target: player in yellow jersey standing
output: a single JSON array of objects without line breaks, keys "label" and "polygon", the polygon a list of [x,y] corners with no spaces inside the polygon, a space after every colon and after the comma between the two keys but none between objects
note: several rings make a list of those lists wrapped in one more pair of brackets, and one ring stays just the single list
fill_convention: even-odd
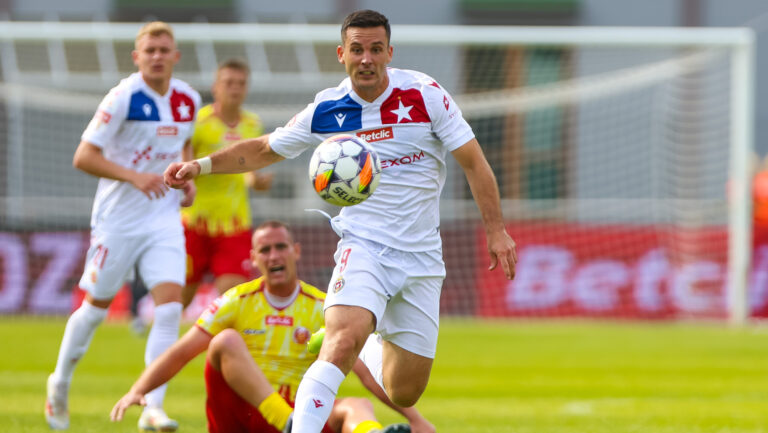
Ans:
[{"label": "player in yellow jersey standing", "polygon": [[[274,433],[290,430],[290,418],[296,389],[304,373],[317,357],[308,352],[307,345],[311,332],[323,326],[323,306],[325,295],[322,291],[298,279],[296,263],[300,256],[300,245],[295,242],[287,226],[277,221],[267,221],[253,231],[251,260],[263,275],[259,278],[232,288],[215,300],[183,337],[145,370],[126,395],[117,402],[111,413],[112,421],[120,420],[130,405],[145,404],[145,394],[167,382],[198,354],[208,349],[205,371],[207,394],[206,408],[209,431],[213,433],[263,432]],[[435,428],[414,408],[398,408],[391,403],[362,363],[358,362],[354,370],[374,394],[409,419],[410,424],[397,424],[384,428],[375,420],[372,405],[363,398],[347,398],[336,401],[323,432],[363,433],[376,432],[399,433],[435,433]]]},{"label": "player in yellow jersey standing", "polygon": [[[250,276],[249,254],[250,246],[251,215],[248,200],[248,189],[265,190],[271,186],[271,176],[254,172],[202,178],[196,180],[197,194],[194,204],[181,212],[184,223],[188,264],[186,285],[183,292],[183,305],[188,305],[194,296],[204,274],[209,271],[215,276],[214,284],[220,294],[236,285],[246,282]],[[243,109],[242,105],[247,95],[249,70],[247,64],[237,58],[224,61],[218,68],[212,90],[214,102],[200,109],[191,142],[194,158],[203,157],[221,149],[238,140],[257,137],[263,133],[262,123],[257,115]]]}]

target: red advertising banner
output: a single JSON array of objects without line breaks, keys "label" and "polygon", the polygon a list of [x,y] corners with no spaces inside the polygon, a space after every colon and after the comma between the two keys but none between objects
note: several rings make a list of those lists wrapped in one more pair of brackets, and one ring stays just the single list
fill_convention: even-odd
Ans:
[{"label": "red advertising banner", "polygon": [[[89,231],[61,231],[57,232],[0,232],[0,314],[50,314],[67,315],[81,304],[84,294],[77,286],[82,272],[89,241]],[[304,280],[324,290],[333,270],[333,256],[338,238],[327,223],[319,225],[296,226],[292,228],[297,240],[302,244],[302,258],[299,264],[299,273]],[[192,303],[185,311],[185,318],[195,319],[218,294],[212,285],[203,283]],[[110,318],[129,318],[130,291],[126,285],[116,295],[110,307]],[[152,297],[146,297],[139,305],[140,315],[150,318],[152,313]]]},{"label": "red advertising banner", "polygon": [[68,314],[71,309],[72,289],[79,279],[83,266],[83,262],[88,245],[88,232],[40,232],[24,233],[0,232],[0,263],[3,267],[0,271],[0,314],[7,313],[32,312],[42,314]]},{"label": "red advertising banner", "polygon": [[[507,281],[501,272],[489,272],[483,262],[478,264],[477,280],[478,300],[475,313],[482,316],[580,316],[634,318],[670,318],[685,317],[724,318],[727,313],[727,234],[724,227],[688,229],[624,225],[615,226],[576,224],[517,223],[507,227],[518,245],[517,275],[513,281]],[[753,315],[765,315],[768,298],[765,291],[768,284],[768,244],[759,241],[768,237],[758,233],[749,285],[749,294]],[[478,228],[478,251],[486,250],[484,231]]]},{"label": "red advertising banner", "polygon": [[[558,223],[514,223],[508,227],[518,246],[517,276],[513,281],[507,281],[499,270],[489,272],[484,230],[474,220],[441,226],[447,274],[441,297],[441,313],[448,315],[476,315],[488,317],[535,317],[574,316],[654,319],[695,318],[724,318],[727,314],[727,234],[724,227],[689,229],[634,225],[597,225]],[[64,232],[0,232],[0,314],[68,314],[81,303],[83,294],[76,289],[88,245],[88,233],[84,231]],[[299,272],[303,280],[325,290],[333,268],[333,255],[338,239],[327,224],[293,227],[296,238],[303,246]],[[749,297],[753,316],[768,317],[768,230],[757,232],[749,281]],[[217,294],[210,285],[203,285],[184,317],[194,319]],[[123,287],[113,302],[110,317],[127,317],[131,294]],[[148,297],[139,304],[141,316],[151,316],[152,300]]]}]

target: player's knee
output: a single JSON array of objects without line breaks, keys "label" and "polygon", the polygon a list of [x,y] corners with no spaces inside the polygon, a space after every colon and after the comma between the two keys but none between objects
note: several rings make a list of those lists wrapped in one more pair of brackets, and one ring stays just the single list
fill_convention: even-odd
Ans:
[{"label": "player's knee", "polygon": [[408,395],[395,394],[390,397],[393,403],[401,407],[410,407],[416,404],[420,397],[421,393],[415,394],[406,394]]},{"label": "player's knee", "polygon": [[343,331],[330,334],[326,331],[326,333],[320,355],[320,359],[330,362],[338,366],[345,366],[350,368],[361,351],[365,341],[365,337],[357,335],[353,332],[347,332]]},{"label": "player's knee", "polygon": [[212,338],[209,344],[208,349],[209,356],[219,358],[224,354],[244,344],[243,339],[237,331],[231,328],[229,328],[222,331]]},{"label": "player's knee", "polygon": [[154,301],[155,305],[159,305],[174,302],[182,303],[182,287],[180,284],[168,282],[164,282],[155,285],[151,288],[150,292]]},{"label": "player's knee", "polygon": [[405,382],[407,383],[393,384],[385,384],[387,394],[392,402],[401,407],[410,407],[416,404],[424,391],[425,387],[413,382]]}]

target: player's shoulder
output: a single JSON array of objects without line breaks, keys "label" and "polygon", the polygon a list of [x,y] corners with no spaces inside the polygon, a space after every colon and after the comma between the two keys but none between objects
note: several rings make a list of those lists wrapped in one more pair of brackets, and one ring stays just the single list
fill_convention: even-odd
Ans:
[{"label": "player's shoulder", "polygon": [[262,286],[263,277],[258,278],[233,287],[226,291],[223,296],[230,300],[242,300],[258,294],[263,291],[263,284]]},{"label": "player's shoulder", "polygon": [[388,70],[388,75],[393,87],[397,87],[402,89],[407,88],[429,88],[441,90],[442,88],[433,77],[425,73],[419,71],[406,69],[393,68],[389,67]]},{"label": "player's shoulder", "polygon": [[134,73],[122,79],[113,87],[109,91],[100,104],[99,110],[113,115],[122,108],[123,109],[128,106],[135,93],[140,92],[142,83],[141,77],[139,73]]},{"label": "player's shoulder", "polygon": [[141,89],[142,82],[141,77],[139,73],[133,73],[130,75],[120,80],[119,83],[110,89],[109,94],[115,97],[120,97],[127,98],[133,93]]},{"label": "player's shoulder", "polygon": [[215,112],[214,108],[212,104],[208,104],[199,109],[198,114],[197,121],[200,122],[204,122],[208,120],[214,116]]},{"label": "player's shoulder", "polygon": [[351,82],[347,76],[338,86],[329,88],[322,90],[316,94],[314,102],[317,104],[326,101],[331,101],[341,99],[352,91]]},{"label": "player's shoulder", "polygon": [[137,72],[135,72],[122,79],[116,87],[117,88],[125,88],[133,90],[138,89],[142,87],[144,83],[141,74]]},{"label": "player's shoulder", "polygon": [[186,82],[178,78],[172,77],[170,82],[170,86],[176,91],[190,94],[200,98],[199,92],[198,92],[190,85]]},{"label": "player's shoulder", "polygon": [[389,77],[391,82],[391,87],[400,89],[402,91],[417,90],[427,105],[428,106],[444,106],[446,102],[446,98],[450,98],[444,88],[431,76],[425,73],[419,71],[393,68],[388,68]]},{"label": "player's shoulder", "polygon": [[258,114],[252,111],[247,110],[242,108],[241,113],[241,121],[248,124],[259,125],[261,124],[261,120]]},{"label": "player's shoulder", "polygon": [[325,301],[326,294],[318,288],[303,281],[300,281],[300,295],[301,295],[321,303]]}]

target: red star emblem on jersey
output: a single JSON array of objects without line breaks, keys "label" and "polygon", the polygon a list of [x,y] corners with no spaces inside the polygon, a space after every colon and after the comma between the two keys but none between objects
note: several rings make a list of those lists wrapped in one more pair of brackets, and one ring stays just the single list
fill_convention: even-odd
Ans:
[{"label": "red star emblem on jersey", "polygon": [[170,97],[171,111],[175,122],[190,122],[194,120],[195,110],[195,106],[192,98],[187,94],[179,92],[174,89]]},{"label": "red star emblem on jersey", "polygon": [[432,121],[426,109],[422,94],[418,89],[411,89],[403,90],[395,88],[390,96],[382,103],[381,110],[381,120],[382,124],[420,123]]}]

